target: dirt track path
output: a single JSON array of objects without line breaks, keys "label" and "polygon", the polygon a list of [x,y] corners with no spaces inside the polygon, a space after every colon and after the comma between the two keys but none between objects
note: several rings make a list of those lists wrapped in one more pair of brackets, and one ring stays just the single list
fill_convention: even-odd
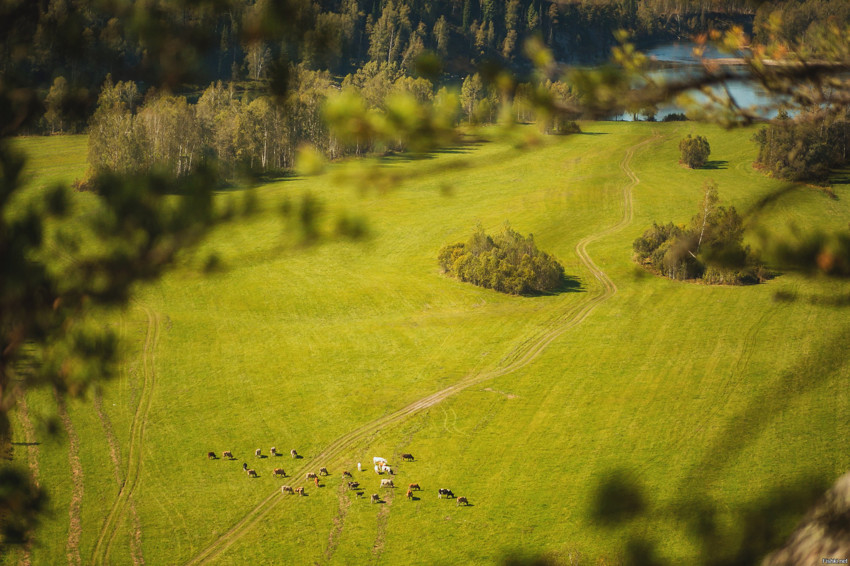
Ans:
[{"label": "dirt track path", "polygon": [[[29,417],[29,412],[25,394],[21,393],[18,398],[16,408],[16,413],[21,426],[27,448],[27,461],[31,476],[36,487],[41,487],[39,464],[39,444],[36,439],[35,429]],[[32,541],[30,540],[22,547],[20,562],[20,566],[29,566],[31,563],[32,547]]]},{"label": "dirt track path", "polygon": [[[130,509],[132,515],[135,515],[131,499],[139,481],[142,467],[142,457],[141,453],[147,416],[151,405],[152,394],[155,383],[155,359],[156,345],[159,337],[160,317],[155,311],[143,305],[138,304],[147,316],[148,324],[143,353],[143,387],[131,427],[128,455],[128,471],[117,496],[103,524],[93,551],[91,562],[95,564],[108,564],[113,543],[120,526]],[[133,551],[134,563],[141,558]],[[135,538],[138,543],[137,533],[131,533],[131,541]]]},{"label": "dirt track path", "polygon": [[[597,294],[571,307],[551,323],[549,327],[518,346],[500,362],[500,366],[492,370],[468,375],[453,385],[424,397],[395,412],[372,421],[338,438],[313,458],[292,474],[294,478],[303,477],[306,470],[315,462],[326,462],[342,454],[346,448],[390,425],[396,424],[476,384],[517,371],[531,363],[559,336],[583,322],[597,306],[612,297],[617,291],[616,285],[592,260],[586,250],[588,245],[625,227],[632,221],[633,215],[632,189],[641,181],[630,167],[630,162],[638,149],[659,139],[658,134],[627,149],[619,167],[629,180],[622,189],[624,204],[622,218],[615,224],[580,240],[575,249],[578,256],[590,272],[601,283],[601,289]],[[222,535],[194,557],[186,562],[190,565],[204,563],[216,559],[272,510],[285,499],[276,489]]]},{"label": "dirt track path", "polygon": [[82,532],[81,516],[82,502],[84,493],[83,472],[79,456],[79,440],[65,405],[64,398],[54,391],[57,405],[57,412],[64,429],[68,436],[69,446],[69,465],[72,483],[72,489],[69,507],[69,522],[68,539],[66,545],[66,555],[69,565],[74,566],[82,564],[79,548]]}]

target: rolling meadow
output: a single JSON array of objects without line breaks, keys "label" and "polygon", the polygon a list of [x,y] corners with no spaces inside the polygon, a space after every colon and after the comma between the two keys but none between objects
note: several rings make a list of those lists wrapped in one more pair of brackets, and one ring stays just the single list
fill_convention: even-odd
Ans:
[{"label": "rolling meadow", "polygon": [[[288,177],[245,189],[222,190],[218,206],[255,199],[254,212],[218,226],[159,282],[139,287],[125,313],[105,313],[99,323],[115,328],[124,340],[120,377],[61,407],[48,389],[30,390],[14,413],[13,465],[32,470],[51,498],[34,545],[5,554],[4,563],[213,564],[486,564],[543,557],[564,564],[643,562],[753,563],[783,542],[817,496],[849,468],[847,398],[850,284],[783,271],[762,285],[712,286],[656,278],[633,263],[632,241],[655,222],[687,223],[696,212],[704,180],[716,180],[721,200],[746,217],[750,244],[805,229],[844,230],[850,217],[848,184],[833,184],[834,198],[817,188],[774,181],[753,168],[752,130],[729,130],[688,122],[667,124],[582,122],[583,134],[547,137],[534,148],[518,149],[503,139],[482,137],[419,159],[394,154],[372,164],[401,182],[384,189],[341,182],[339,172],[354,164],[333,164],[324,176]],[[445,244],[467,240],[478,223],[493,234],[506,222],[560,260],[571,280],[558,294],[522,297],[504,295],[449,278],[439,272],[437,253]],[[86,173],[85,136],[16,139],[14,146],[28,154],[28,197],[35,198],[55,181],[71,182]],[[280,209],[309,193],[323,204],[326,233],[342,215],[365,219],[366,237],[354,240],[333,236],[304,244],[285,221]],[[707,136],[712,149],[708,168],[690,171],[679,164],[678,140],[691,132]],[[372,457],[383,456],[394,466],[396,489],[379,489]],[[469,507],[436,496],[438,487],[469,498]],[[85,214],[94,195],[74,192],[78,214]],[[317,487],[303,476],[324,466],[331,472]],[[361,497],[344,485],[343,469],[366,489]],[[282,495],[283,484],[305,487],[306,497]],[[409,482],[423,486],[410,501],[404,495]],[[259,478],[247,478],[241,463],[257,470]],[[286,469],[287,479],[272,477],[276,466]],[[381,504],[369,504],[371,493],[381,493]]]}]

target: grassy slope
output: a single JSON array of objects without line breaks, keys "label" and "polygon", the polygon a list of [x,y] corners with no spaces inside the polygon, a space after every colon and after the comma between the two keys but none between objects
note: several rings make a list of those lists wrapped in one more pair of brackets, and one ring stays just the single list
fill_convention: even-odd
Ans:
[{"label": "grassy slope", "polygon": [[[218,558],[223,562],[350,562],[372,557],[391,562],[493,561],[511,550],[614,557],[628,535],[658,541],[660,554],[679,560],[699,554],[703,538],[691,536],[682,525],[716,507],[720,547],[731,548],[743,514],[771,489],[796,485],[801,478],[831,479],[849,466],[840,448],[848,426],[834,416],[846,411],[846,400],[835,394],[847,374],[842,357],[847,338],[843,312],[804,299],[848,291],[843,285],[785,275],[763,286],[740,288],[693,286],[640,275],[630,261],[631,242],[652,220],[685,222],[694,211],[703,178],[715,178],[723,200],[743,210],[781,186],[751,171],[749,135],[692,125],[590,124],[586,129],[603,134],[568,137],[529,154],[486,143],[469,155],[444,154],[431,161],[391,163],[412,180],[386,195],[358,195],[323,178],[282,182],[257,189],[263,213],[217,232],[186,265],[198,264],[210,249],[222,257],[228,271],[207,279],[182,268],[138,299],[163,317],[155,357],[156,378],[146,422],[141,477],[135,493],[147,563],[181,562],[196,554],[282,483],[270,477],[272,462],[247,457],[257,447],[297,448],[306,460],[339,435],[477,371],[489,368],[600,288],[574,255],[577,241],[620,220],[625,176],[615,165],[628,148],[658,130],[664,140],[637,153],[631,165],[643,182],[635,189],[635,220],[623,230],[588,246],[591,257],[616,283],[620,291],[525,368],[470,389],[352,447],[343,461],[315,462],[336,472],[379,453],[396,461],[403,450],[415,453],[418,462],[399,465],[399,484],[417,480],[426,490],[419,501],[407,502],[401,489],[378,507],[339,491],[337,474],[302,500],[285,500]],[[433,260],[441,244],[466,238],[476,221],[495,231],[506,219],[521,233],[534,232],[541,248],[554,253],[583,283],[583,291],[533,299],[506,297],[443,278]],[[366,244],[330,243],[301,251],[281,246],[281,224],[275,212],[281,199],[306,190],[369,218],[374,237]],[[83,445],[80,456],[85,476],[81,554],[89,557],[117,489],[103,425],[88,405],[71,404],[71,415]],[[126,375],[104,391],[104,406],[119,442],[125,471],[130,423],[139,398],[141,349],[147,320],[134,308],[125,316],[124,333],[131,339]],[[625,528],[601,529],[588,520],[592,490],[614,469],[623,469],[643,491],[649,512]],[[40,464],[55,500],[56,515],[46,521],[34,557],[48,560],[65,554],[70,493],[67,445],[45,443]],[[805,187],[786,194],[761,211],[758,222],[772,227],[788,219],[836,227],[846,220],[845,187],[837,187],[837,202]],[[677,166],[677,140],[693,127],[707,134],[720,169],[695,172]],[[40,152],[33,169],[43,175],[82,170],[79,137],[63,160],[41,157],[65,147],[53,139],[23,141]],[[124,521],[109,561],[130,564],[129,521]],[[474,506],[463,510],[434,496],[439,485],[469,496]],[[206,462],[205,452],[233,449],[237,462]],[[31,408],[51,411],[50,395],[32,394]],[[801,300],[787,304],[774,301],[777,290],[793,290]],[[246,460],[262,475],[249,482],[238,470]],[[370,494],[378,480],[363,472]],[[463,169],[447,166],[471,158]],[[289,472],[292,460],[277,458]]]}]

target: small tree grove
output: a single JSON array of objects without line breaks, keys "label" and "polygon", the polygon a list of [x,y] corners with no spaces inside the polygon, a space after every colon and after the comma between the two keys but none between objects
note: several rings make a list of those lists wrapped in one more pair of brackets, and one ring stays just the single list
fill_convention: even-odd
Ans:
[{"label": "small tree grove", "polygon": [[556,291],[564,282],[564,267],[550,255],[536,248],[532,234],[526,238],[506,225],[502,233],[494,237],[488,236],[480,226],[466,243],[449,244],[440,250],[438,260],[443,271],[463,281],[508,294],[519,295]]},{"label": "small tree grove", "polygon": [[710,147],[709,143],[705,137],[698,135],[694,137],[689,134],[686,138],[682,139],[679,144],[679,148],[681,153],[681,162],[691,169],[699,168],[706,164],[710,153]]}]

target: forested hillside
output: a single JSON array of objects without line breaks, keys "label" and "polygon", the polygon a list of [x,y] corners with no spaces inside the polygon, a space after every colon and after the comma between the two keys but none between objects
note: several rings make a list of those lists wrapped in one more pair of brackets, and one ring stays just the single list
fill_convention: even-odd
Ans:
[{"label": "forested hillside", "polygon": [[[262,84],[271,79],[273,89],[284,90],[290,65],[311,71],[326,71],[337,78],[372,65],[392,73],[426,77],[439,82],[457,82],[489,60],[521,71],[529,69],[522,45],[530,36],[539,36],[560,60],[576,62],[605,59],[614,43],[613,29],[629,29],[638,40],[687,37],[690,33],[750,21],[754,13],[749,3],[732,0],[586,0],[554,3],[546,0],[435,0],[360,0],[272,2],[268,0],[232,0],[216,11],[210,5],[168,0],[140,4],[98,3],[75,0],[43,0],[39,2],[10,2],[0,8],[10,41],[0,45],[0,75],[23,76],[39,89],[39,98],[45,109],[42,121],[29,127],[49,132],[82,130],[95,107],[98,93],[108,73],[116,81],[138,81],[142,95],[150,85],[166,83],[175,93],[195,94],[217,80]],[[417,68],[418,57],[427,51],[439,57],[440,65],[427,69]],[[19,42],[32,44],[25,57],[10,48]]]}]

